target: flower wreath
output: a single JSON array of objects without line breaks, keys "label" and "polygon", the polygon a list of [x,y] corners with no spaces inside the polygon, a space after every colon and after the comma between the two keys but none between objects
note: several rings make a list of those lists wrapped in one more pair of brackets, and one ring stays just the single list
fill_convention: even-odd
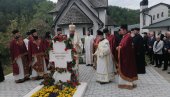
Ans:
[{"label": "flower wreath", "polygon": [[[75,48],[73,46],[72,42],[72,38],[67,38],[67,36],[65,35],[59,35],[61,36],[57,36],[53,38],[54,42],[58,41],[59,42],[64,42],[66,47],[65,50],[65,51],[70,50],[71,50],[71,54],[72,60],[73,61],[67,62],[67,68],[60,68],[56,67],[58,68],[53,67],[51,70],[51,72],[57,71],[59,73],[61,73],[59,74],[66,72],[64,73],[69,72],[71,73],[71,81],[69,81],[69,82],[74,84],[75,86],[75,83],[79,83],[78,82],[77,76],[79,75],[76,75],[74,70],[72,69],[75,67],[77,58],[75,55],[77,52]],[[51,63],[54,64],[54,62]],[[77,85],[79,84],[76,84]]]}]

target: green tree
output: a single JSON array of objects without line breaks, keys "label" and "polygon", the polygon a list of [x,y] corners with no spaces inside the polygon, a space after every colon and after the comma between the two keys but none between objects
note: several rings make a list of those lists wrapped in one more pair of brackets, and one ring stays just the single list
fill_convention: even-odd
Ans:
[{"label": "green tree", "polygon": [[117,25],[125,24],[132,25],[130,24],[135,24],[139,23],[139,16],[140,18],[139,13],[140,11],[139,10],[135,10],[124,8],[119,7],[115,6],[109,6],[109,7],[107,11],[107,12],[115,22],[116,24],[117,22]]}]

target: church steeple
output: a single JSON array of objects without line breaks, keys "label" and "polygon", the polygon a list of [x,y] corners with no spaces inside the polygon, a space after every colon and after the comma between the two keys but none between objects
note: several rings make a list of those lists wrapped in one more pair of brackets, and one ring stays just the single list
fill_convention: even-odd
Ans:
[{"label": "church steeple", "polygon": [[141,11],[147,9],[148,7],[148,0],[142,0],[140,3],[140,9]]},{"label": "church steeple", "polygon": [[148,0],[143,0],[140,2],[140,6],[148,6]]}]

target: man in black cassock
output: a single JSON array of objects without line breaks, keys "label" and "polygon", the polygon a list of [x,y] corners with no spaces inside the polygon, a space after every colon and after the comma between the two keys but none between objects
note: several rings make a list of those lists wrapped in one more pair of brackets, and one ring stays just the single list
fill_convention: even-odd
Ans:
[{"label": "man in black cassock", "polygon": [[0,82],[4,81],[5,80],[3,71],[2,66],[1,59],[0,62]]},{"label": "man in black cassock", "polygon": [[135,54],[136,62],[137,70],[138,74],[145,74],[146,73],[145,68],[145,56],[144,45],[144,41],[142,37],[139,32],[140,32],[140,29],[139,28],[135,28],[134,31],[135,36],[133,38],[133,42],[135,50]]}]

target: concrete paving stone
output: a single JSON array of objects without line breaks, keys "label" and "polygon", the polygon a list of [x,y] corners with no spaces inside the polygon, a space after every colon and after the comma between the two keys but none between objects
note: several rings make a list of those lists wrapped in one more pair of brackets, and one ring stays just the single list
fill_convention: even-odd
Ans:
[{"label": "concrete paving stone", "polygon": [[[119,89],[117,86],[117,76],[115,80],[115,81],[112,82],[108,84],[102,85],[96,82],[95,74],[95,70],[93,70],[93,68],[85,66],[86,65],[80,65],[79,71],[80,73],[80,81],[82,82],[86,82],[88,83],[88,87],[84,97],[170,97],[170,83],[167,81],[157,72],[150,66],[147,67],[146,70],[147,73],[143,75],[139,75],[139,79],[140,80],[136,81],[137,85],[137,88],[133,90]],[[22,97],[25,95],[40,84],[41,80],[39,81],[31,81],[31,80],[20,84],[16,84],[12,75],[12,74],[6,76],[6,80],[4,82],[0,83],[0,97]]]}]

